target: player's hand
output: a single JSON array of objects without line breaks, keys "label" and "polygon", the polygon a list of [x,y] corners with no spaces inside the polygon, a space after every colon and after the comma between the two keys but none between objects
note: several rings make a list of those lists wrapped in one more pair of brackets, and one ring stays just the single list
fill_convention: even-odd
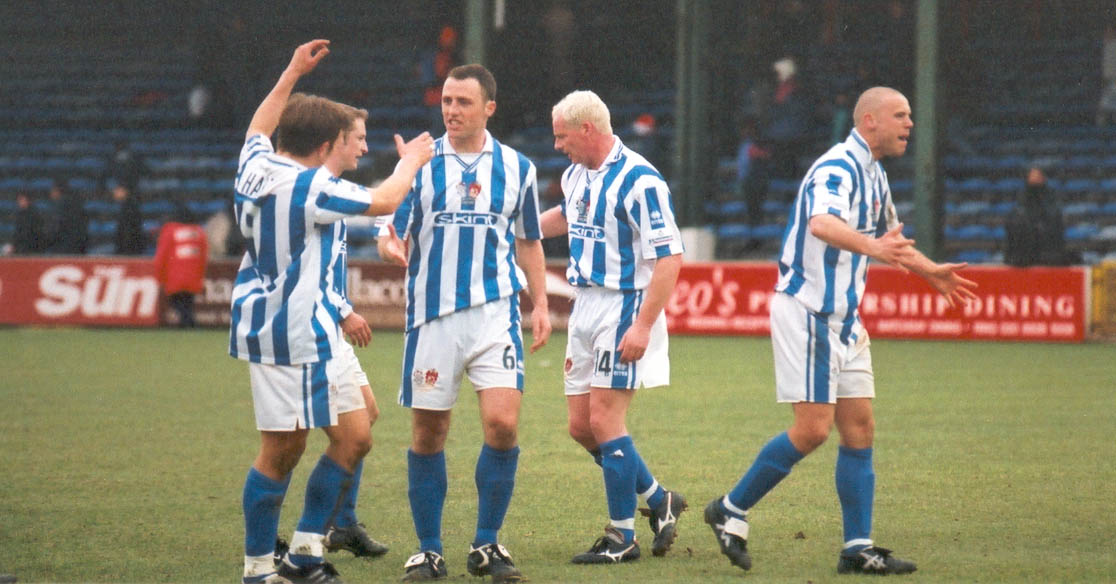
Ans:
[{"label": "player's hand", "polygon": [[377,240],[377,247],[380,259],[405,268],[408,266],[406,242],[399,238],[393,224],[389,223],[387,225],[388,234],[380,236]]},{"label": "player's hand", "polygon": [[371,342],[371,329],[367,322],[364,318],[354,311],[347,316],[341,323],[342,332],[346,335],[350,342],[358,347],[365,347]]},{"label": "player's hand", "polygon": [[540,348],[546,345],[551,334],[552,330],[548,309],[542,309],[535,305],[531,316],[532,328],[531,332],[533,341],[530,347],[530,353],[534,353]]},{"label": "player's hand", "polygon": [[328,46],[331,41],[323,39],[316,39],[297,47],[287,68],[299,76],[304,75],[312,71],[323,58],[330,53]]},{"label": "player's hand", "polygon": [[944,264],[935,264],[926,275],[927,281],[940,293],[945,296],[951,307],[955,307],[959,303],[966,304],[977,297],[974,291],[978,284],[957,274],[958,271],[967,267],[968,263],[946,263]]},{"label": "player's hand", "polygon": [[903,223],[899,225],[882,236],[873,240],[874,244],[874,250],[871,257],[900,269],[905,273],[908,273],[907,263],[914,259],[915,255],[913,248],[915,241],[905,237],[902,233]]},{"label": "player's hand", "polygon": [[634,324],[626,331],[616,349],[620,361],[624,363],[629,363],[637,361],[643,357],[646,351],[650,338],[650,327],[641,326],[638,322]]},{"label": "player's hand", "polygon": [[418,166],[422,166],[431,160],[433,156],[433,139],[428,132],[424,132],[408,142],[404,142],[403,138],[398,134],[394,135],[397,152],[401,159],[410,159],[415,161]]}]

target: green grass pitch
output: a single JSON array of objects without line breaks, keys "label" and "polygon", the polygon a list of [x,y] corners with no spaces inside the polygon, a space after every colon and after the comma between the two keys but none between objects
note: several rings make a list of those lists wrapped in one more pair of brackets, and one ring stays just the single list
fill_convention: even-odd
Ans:
[{"label": "green grass pitch", "polygon": [[[246,365],[227,357],[225,332],[0,328],[3,373],[0,384],[0,571],[13,572],[24,582],[233,582],[242,570],[241,488],[257,447]],[[875,540],[920,565],[906,582],[1102,582],[1116,579],[1116,347],[1109,344],[1065,345],[875,341],[877,412]],[[607,515],[600,471],[567,435],[561,385],[564,337],[556,334],[548,347],[527,359],[527,386],[520,432],[521,455],[516,492],[501,537],[532,582],[850,582],[834,573],[842,526],[833,481],[836,434],[751,512],[753,569],[747,574],[728,564],[700,517],[703,504],[731,487],[764,443],[790,423],[790,408],[774,403],[770,341],[763,338],[672,337],[673,386],[639,393],[628,421],[640,452],[662,483],[687,495],[691,510],[681,517],[679,537],[669,555],[619,566],[572,566],[568,561],[601,534]],[[402,335],[377,331],[371,348],[357,350],[382,408],[357,510],[373,536],[393,547],[387,556],[373,561],[330,555],[348,582],[396,582],[416,545],[406,494],[405,452],[409,441],[409,412],[395,404]],[[457,407],[447,447],[450,486],[443,529],[451,581],[478,582],[465,573],[465,558],[475,521],[473,466],[481,442],[475,398],[468,390]],[[289,537],[302,505],[304,483],[325,442],[317,432],[295,474],[281,520],[281,533]],[[650,530],[641,518],[636,533],[649,546]]]}]

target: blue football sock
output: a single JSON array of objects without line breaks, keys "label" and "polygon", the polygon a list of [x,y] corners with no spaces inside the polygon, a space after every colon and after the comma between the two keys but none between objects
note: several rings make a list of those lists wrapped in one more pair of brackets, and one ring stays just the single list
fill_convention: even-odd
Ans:
[{"label": "blue football sock", "polygon": [[613,525],[624,535],[626,544],[634,540],[634,518],[637,500],[635,488],[636,482],[637,456],[631,436],[622,436],[600,445],[602,454],[602,464],[609,515]]},{"label": "blue football sock", "polygon": [[362,474],[363,466],[363,459],[356,464],[353,470],[352,477],[352,484],[347,492],[341,509],[333,523],[336,527],[349,527],[357,524],[357,519],[355,511]]},{"label": "blue football sock", "polygon": [[[646,500],[649,507],[653,509],[659,505],[665,496],[665,489],[657,483],[643,459],[637,452],[638,461],[638,465],[636,477],[636,490],[637,494],[641,495],[649,490],[654,486],[654,490],[646,496]],[[600,447],[591,451],[590,449],[589,454],[593,456],[595,462],[598,466],[602,466],[602,457]]]},{"label": "blue football sock", "polygon": [[[353,475],[323,453],[308,479],[303,513],[295,531],[324,535],[330,522],[339,515],[348,489],[352,486]],[[290,554],[290,560],[297,565],[312,565],[322,562],[323,558],[315,556],[306,556]]]},{"label": "blue football sock", "polygon": [[475,479],[478,495],[478,510],[477,525],[473,547],[498,543],[498,531],[501,527],[513,494],[519,451],[517,446],[507,450],[497,450],[484,443],[477,461],[475,472]]},{"label": "blue football sock", "polygon": [[274,552],[274,547],[278,532],[278,526],[281,507],[290,482],[290,474],[282,481],[276,481],[262,474],[254,468],[250,468],[246,478],[243,493],[243,511],[245,519],[245,556],[260,556]]},{"label": "blue football sock", "polygon": [[856,449],[839,446],[835,475],[836,489],[841,503],[845,544],[845,553],[855,553],[871,544],[870,536],[874,496],[875,477],[872,460],[873,448]]},{"label": "blue football sock", "polygon": [[781,481],[790,471],[792,466],[803,458],[791,442],[785,431],[768,442],[760,452],[750,468],[728,495],[729,501],[738,508],[748,510]]},{"label": "blue football sock", "polygon": [[651,509],[658,507],[665,497],[665,489],[658,483],[651,473],[645,462],[639,454],[635,451],[636,463],[636,484],[635,486],[637,494],[642,494],[646,493],[646,502]]},{"label": "blue football sock", "polygon": [[420,545],[420,551],[432,551],[442,555],[442,543],[440,535],[442,512],[447,490],[447,477],[444,451],[429,455],[419,455],[408,449],[408,476],[409,486],[408,493],[413,519]]}]

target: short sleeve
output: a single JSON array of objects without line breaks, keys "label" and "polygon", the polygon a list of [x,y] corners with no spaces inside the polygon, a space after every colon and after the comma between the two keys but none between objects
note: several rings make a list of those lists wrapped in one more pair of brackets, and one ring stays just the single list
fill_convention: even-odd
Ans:
[{"label": "short sleeve", "polygon": [[259,181],[260,173],[252,171],[266,160],[266,155],[271,154],[274,150],[269,138],[263,134],[256,134],[246,139],[241,151],[235,183],[236,192],[246,196],[251,196],[256,188],[263,183]]},{"label": "short sleeve", "polygon": [[655,175],[647,175],[639,180],[635,186],[631,206],[628,212],[639,220],[639,229],[641,253],[646,258],[658,258],[683,253],[684,249],[680,232],[675,217],[669,189],[665,181]]},{"label": "short sleeve", "polygon": [[809,216],[828,214],[836,216],[845,221],[849,221],[850,213],[850,197],[855,187],[853,170],[847,163],[836,161],[829,164],[821,165],[816,168],[803,186],[806,195],[809,212]]},{"label": "short sleeve", "polygon": [[521,157],[521,164],[524,164],[525,172],[519,197],[520,208],[515,223],[515,234],[519,239],[536,240],[542,239],[541,225],[539,215],[538,189],[537,185],[536,170],[533,164]]},{"label": "short sleeve", "polygon": [[[314,221],[319,224],[326,224],[335,222],[346,217],[362,215],[367,212],[371,205],[372,200],[370,191],[365,187],[346,180],[331,176],[326,180],[322,182],[314,195],[315,205],[315,214]],[[323,169],[319,173],[327,173]]]}]

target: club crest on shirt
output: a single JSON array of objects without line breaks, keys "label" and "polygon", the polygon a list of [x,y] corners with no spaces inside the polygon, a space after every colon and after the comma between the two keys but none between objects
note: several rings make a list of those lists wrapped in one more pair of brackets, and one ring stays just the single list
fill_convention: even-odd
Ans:
[{"label": "club crest on shirt", "polygon": [[416,390],[432,390],[436,384],[439,377],[439,372],[435,369],[431,369],[424,371],[420,369],[416,369],[412,375],[412,384]]},{"label": "club crest on shirt", "polygon": [[483,190],[482,185],[478,182],[474,181],[469,183],[462,182],[458,187],[461,194],[461,208],[464,210],[472,210],[476,208],[476,203]]},{"label": "club crest on shirt", "polygon": [[577,213],[577,222],[582,223],[586,223],[588,220],[589,201],[585,198],[581,198],[576,201],[575,205],[575,209]]}]

